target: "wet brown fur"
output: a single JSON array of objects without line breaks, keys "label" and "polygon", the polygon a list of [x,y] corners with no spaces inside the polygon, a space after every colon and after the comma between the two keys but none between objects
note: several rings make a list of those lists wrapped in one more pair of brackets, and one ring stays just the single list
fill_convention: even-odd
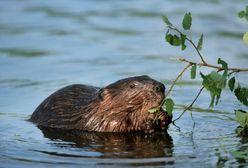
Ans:
[{"label": "wet brown fur", "polygon": [[147,127],[147,123],[151,123],[155,116],[147,112],[151,108],[160,106],[164,98],[164,93],[165,89],[163,84],[154,80],[147,76],[138,76],[123,79],[118,81],[103,88],[84,85],[72,85],[62,88],[51,95],[42,102],[33,113],[30,120],[39,126],[69,130],[95,131],[100,132],[123,132],[144,131]]}]

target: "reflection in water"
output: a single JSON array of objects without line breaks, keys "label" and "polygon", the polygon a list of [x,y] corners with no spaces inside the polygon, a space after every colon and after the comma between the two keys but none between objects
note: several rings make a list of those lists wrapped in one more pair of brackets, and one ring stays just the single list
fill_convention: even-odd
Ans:
[{"label": "reflection in water", "polygon": [[[86,132],[76,133],[54,130],[55,129],[41,127],[42,133],[43,131],[44,136],[54,141],[54,145],[61,147],[65,147],[65,145],[60,143],[56,143],[57,139],[68,142],[73,142],[69,143],[69,147],[80,148],[87,148],[89,151],[101,153],[101,155],[97,158],[147,158],[168,157],[172,157],[173,153],[173,146],[172,139],[167,133],[163,132],[158,132],[151,135],[147,135],[142,133],[108,133]],[[50,152],[40,151],[41,152],[48,153],[52,155],[62,155],[53,152],[49,153]],[[85,157],[83,156],[76,156],[79,157]],[[68,143],[65,144],[68,146]],[[75,157],[74,155],[71,157]]]},{"label": "reflection in water", "polygon": [[248,158],[248,135],[244,135],[246,136],[242,136],[240,141],[242,145],[241,145],[237,151],[239,151],[243,157],[243,158],[240,159],[240,157],[238,160],[244,163],[245,163]]},{"label": "reflection in water", "polygon": [[35,57],[44,56],[49,54],[49,52],[38,50],[29,50],[31,49],[27,50],[23,49],[11,48],[0,48],[0,53],[6,54],[6,55],[10,56],[25,57]]}]

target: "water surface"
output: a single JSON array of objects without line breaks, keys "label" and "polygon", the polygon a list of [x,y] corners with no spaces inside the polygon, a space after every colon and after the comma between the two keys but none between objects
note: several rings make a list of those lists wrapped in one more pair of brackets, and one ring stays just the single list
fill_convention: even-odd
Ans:
[{"label": "water surface", "polygon": [[[92,134],[86,134],[81,137],[71,137],[62,133],[52,134],[47,131],[42,131],[32,124],[26,121],[40,102],[51,93],[61,87],[74,83],[81,83],[99,86],[104,86],[121,78],[130,76],[147,74],[160,81],[166,81],[168,89],[168,81],[173,80],[185,65],[175,60],[179,57],[185,57],[195,61],[199,60],[194,51],[190,49],[184,52],[170,46],[164,42],[164,34],[166,29],[161,19],[161,14],[167,14],[176,25],[180,26],[183,14],[188,11],[192,12],[193,18],[192,36],[197,37],[203,32],[205,36],[203,53],[210,64],[215,62],[219,56],[227,61],[231,67],[248,67],[248,47],[242,43],[241,37],[243,32],[247,31],[247,22],[240,20],[237,16],[237,12],[245,7],[247,1],[241,0],[234,1],[230,0],[195,0],[185,1],[139,0],[133,1],[93,0],[75,1],[63,0],[44,1],[26,0],[1,0],[0,5],[0,139],[0,161],[2,167],[145,167],[216,167],[220,156],[229,158],[224,165],[234,167],[240,165],[247,165],[243,160],[237,159],[231,155],[232,151],[248,150],[247,140],[237,137],[235,129],[238,125],[229,119],[234,117],[234,109],[241,108],[245,109],[227,90],[223,93],[220,105],[216,107],[215,111],[206,111],[199,109],[193,110],[194,123],[188,113],[176,123],[178,127],[171,125],[167,134],[159,133],[149,136],[140,135]],[[186,73],[181,80],[181,84],[174,89],[172,96],[178,105],[188,105],[201,87],[198,77],[194,82],[188,82],[190,73]],[[209,93],[203,92],[196,104],[203,108],[208,108],[209,102]],[[240,83],[247,84],[248,74],[239,74]],[[181,113],[183,106],[176,106],[175,117]],[[201,71],[205,71],[202,67]]]}]

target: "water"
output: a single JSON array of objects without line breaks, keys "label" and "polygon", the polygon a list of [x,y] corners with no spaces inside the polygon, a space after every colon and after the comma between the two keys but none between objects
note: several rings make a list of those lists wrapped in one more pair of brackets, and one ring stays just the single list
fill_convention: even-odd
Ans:
[{"label": "water", "polygon": [[[167,14],[176,25],[180,25],[183,14],[189,10],[193,15],[193,23],[192,34],[198,37],[202,31],[205,35],[203,52],[209,62],[214,64],[217,58],[221,57],[228,62],[229,66],[247,67],[248,61],[248,47],[241,42],[242,32],[247,31],[247,23],[237,18],[236,13],[243,8],[248,1],[240,0],[235,1],[229,0],[222,1],[218,0],[184,1],[141,0],[133,1],[93,0],[77,1],[62,0],[46,1],[24,0],[1,0],[0,5],[0,145],[0,157],[1,167],[145,167],[207,167],[216,167],[220,156],[228,158],[224,165],[234,167],[248,164],[230,154],[234,151],[247,150],[247,140],[237,137],[234,129],[239,125],[229,119],[234,117],[233,109],[241,108],[246,109],[235,100],[228,90],[223,93],[221,102],[214,112],[197,109],[193,111],[195,126],[188,112],[176,123],[180,130],[175,126],[171,125],[168,131],[169,135],[159,134],[148,136],[138,135],[94,134],[86,134],[81,137],[71,137],[58,132],[58,135],[50,134],[48,130],[43,132],[34,125],[26,121],[40,102],[51,93],[61,87],[74,83],[81,83],[99,86],[104,86],[121,78],[137,75],[146,74],[160,81],[168,81],[174,79],[183,67],[184,63],[179,63],[176,58],[184,56],[192,60],[199,60],[194,51],[190,49],[184,52],[170,46],[164,42],[165,27],[161,19],[161,14]],[[172,96],[178,105],[191,103],[201,86],[199,78],[192,82],[188,82],[190,73],[186,73],[181,80],[181,84],[174,89]],[[209,94],[204,91],[195,104],[203,108],[207,108],[209,103]],[[239,74],[240,82],[247,84],[247,74]],[[174,116],[178,116],[182,110],[182,106],[177,106]],[[205,71],[202,67],[200,71]]]}]

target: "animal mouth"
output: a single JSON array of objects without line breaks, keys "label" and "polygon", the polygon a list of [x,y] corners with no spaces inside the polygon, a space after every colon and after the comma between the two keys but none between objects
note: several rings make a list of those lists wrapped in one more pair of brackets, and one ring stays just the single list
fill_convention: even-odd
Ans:
[{"label": "animal mouth", "polygon": [[149,110],[150,115],[149,116],[150,120],[152,124],[152,128],[157,131],[163,131],[167,129],[169,124],[171,123],[171,121],[172,117],[167,115],[169,114],[163,109],[162,105],[160,105],[155,107],[154,107]]},{"label": "animal mouth", "polygon": [[154,109],[161,110],[163,106],[164,102],[164,99],[160,99],[162,100],[158,102],[157,105],[154,106],[149,109]]},{"label": "animal mouth", "polygon": [[158,113],[162,111],[164,112],[164,111],[162,107],[162,103],[161,102],[158,106],[154,106],[150,108],[149,108],[148,112],[151,113],[155,113],[153,114]]}]

